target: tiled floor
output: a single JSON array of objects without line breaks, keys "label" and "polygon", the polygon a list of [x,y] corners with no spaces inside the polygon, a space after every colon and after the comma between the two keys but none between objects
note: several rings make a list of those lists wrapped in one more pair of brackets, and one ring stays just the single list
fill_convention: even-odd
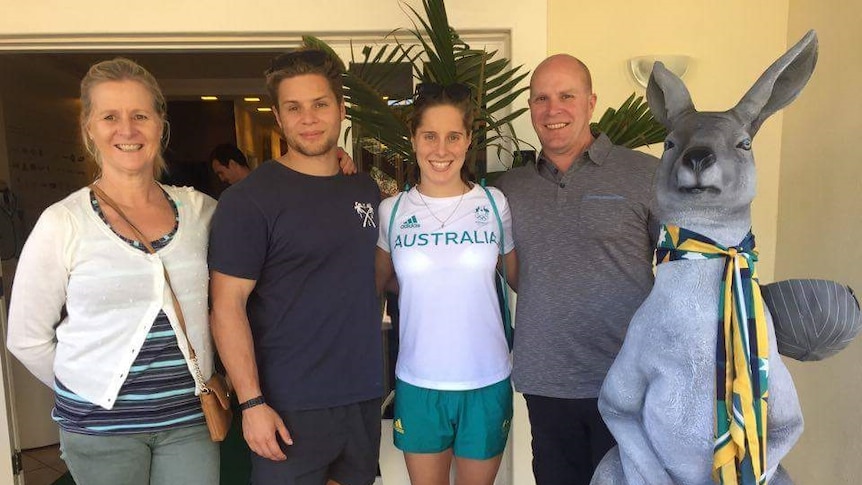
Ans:
[{"label": "tiled floor", "polygon": [[59,445],[55,445],[27,450],[23,450],[22,457],[24,473],[25,485],[50,485],[66,472],[67,468],[60,456]]}]

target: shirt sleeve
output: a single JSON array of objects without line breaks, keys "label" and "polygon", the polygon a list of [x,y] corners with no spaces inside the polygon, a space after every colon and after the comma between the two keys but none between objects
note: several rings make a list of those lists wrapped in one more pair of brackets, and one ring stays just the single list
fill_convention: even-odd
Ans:
[{"label": "shirt sleeve", "polygon": [[53,387],[53,366],[56,350],[56,327],[61,319],[61,311],[65,304],[71,264],[71,242],[74,236],[71,218],[65,208],[53,205],[43,212],[24,245],[15,273],[9,311],[7,346],[32,374],[49,387]]},{"label": "shirt sleeve", "polygon": [[395,216],[392,212],[396,201],[403,193],[386,199],[381,202],[379,206],[379,235],[377,243],[377,246],[387,252],[391,253],[389,241],[389,236],[390,222],[391,218]]},{"label": "shirt sleeve", "polygon": [[506,255],[514,249],[514,242],[512,236],[512,222],[511,213],[508,202],[502,191],[491,186],[488,190],[489,190],[493,197],[499,213],[503,228],[503,251]]},{"label": "shirt sleeve", "polygon": [[210,269],[228,275],[257,281],[260,277],[266,260],[268,242],[268,226],[265,213],[240,190],[228,190],[223,193],[216,207],[212,220],[210,236],[208,261]]}]

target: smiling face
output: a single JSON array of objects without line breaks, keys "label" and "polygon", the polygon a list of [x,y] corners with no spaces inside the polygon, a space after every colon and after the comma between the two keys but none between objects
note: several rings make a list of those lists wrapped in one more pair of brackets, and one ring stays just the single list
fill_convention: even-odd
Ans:
[{"label": "smiling face", "polygon": [[327,79],[320,74],[305,74],[283,79],[278,86],[278,104],[273,111],[285,137],[288,149],[306,157],[317,157],[333,151],[337,145],[341,124],[345,117],[345,108],[343,102],[339,102],[333,92]]},{"label": "smiling face", "polygon": [[456,190],[460,193],[463,187],[461,172],[471,140],[470,134],[464,122],[465,116],[461,109],[451,105],[442,104],[425,109],[411,139],[421,175],[421,185],[426,191],[431,190],[442,194]]},{"label": "smiling face", "polygon": [[151,174],[159,152],[164,123],[160,116],[154,111],[154,98],[144,85],[136,81],[127,80],[123,81],[107,81],[95,85],[90,92],[92,107],[86,125],[87,136],[92,140],[102,172],[106,175],[117,173],[136,174]]},{"label": "smiling face", "polygon": [[531,80],[529,104],[532,123],[541,143],[544,154],[555,163],[559,160],[572,160],[587,148],[592,141],[589,125],[595,107],[596,97],[591,91],[591,87],[582,64],[573,57],[565,55],[558,55],[545,60],[534,72]]}]

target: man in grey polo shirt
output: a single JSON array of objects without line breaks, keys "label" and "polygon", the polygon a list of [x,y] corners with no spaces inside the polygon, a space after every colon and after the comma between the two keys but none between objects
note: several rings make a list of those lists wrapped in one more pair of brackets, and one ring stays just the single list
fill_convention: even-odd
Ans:
[{"label": "man in grey polo shirt", "polygon": [[519,257],[518,296],[513,378],[516,390],[525,394],[532,429],[533,469],[538,485],[589,484],[595,466],[615,443],[597,411],[597,398],[603,380],[621,346],[630,318],[653,286],[652,258],[658,226],[653,214],[652,181],[658,162],[654,157],[611,144],[607,136],[592,134],[589,125],[596,101],[587,67],[571,55],[555,55],[542,62],[531,76],[529,104],[532,122],[543,148],[537,162],[507,172],[497,184],[509,200],[513,219],[513,235]]}]

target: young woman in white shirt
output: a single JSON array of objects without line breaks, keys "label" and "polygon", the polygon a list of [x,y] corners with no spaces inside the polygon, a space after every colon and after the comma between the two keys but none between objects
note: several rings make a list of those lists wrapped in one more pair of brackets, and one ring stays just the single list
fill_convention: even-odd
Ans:
[{"label": "young woman in white shirt", "polygon": [[218,482],[218,444],[211,442],[201,411],[194,369],[163,272],[168,272],[185,318],[188,338],[195,350],[204,382],[212,373],[212,349],[208,323],[206,251],[210,220],[216,201],[194,190],[160,185],[156,180],[165,168],[162,152],[167,135],[166,101],[152,75],[134,62],[119,58],[93,65],[81,83],[81,127],[83,143],[101,170],[95,185],[114,201],[157,251],[150,255],[131,227],[96,191],[85,186],[44,211],[24,246],[15,275],[9,315],[8,347],[36,377],[55,390],[56,400],[52,416],[61,428],[61,455],[77,483],[88,485],[212,484]]},{"label": "young woman in white shirt", "polygon": [[403,451],[412,485],[449,485],[450,467],[454,459],[457,485],[492,485],[500,464],[512,416],[511,364],[495,286],[495,273],[502,246],[508,271],[514,278],[516,269],[508,204],[501,192],[493,188],[486,190],[470,181],[466,158],[471,141],[474,111],[470,88],[459,83],[447,86],[425,83],[417,87],[411,124],[412,142],[419,171],[419,183],[410,190],[381,202],[377,263],[379,289],[387,283],[394,272],[398,280],[400,317],[400,345],[397,363],[394,426],[395,445]]}]

